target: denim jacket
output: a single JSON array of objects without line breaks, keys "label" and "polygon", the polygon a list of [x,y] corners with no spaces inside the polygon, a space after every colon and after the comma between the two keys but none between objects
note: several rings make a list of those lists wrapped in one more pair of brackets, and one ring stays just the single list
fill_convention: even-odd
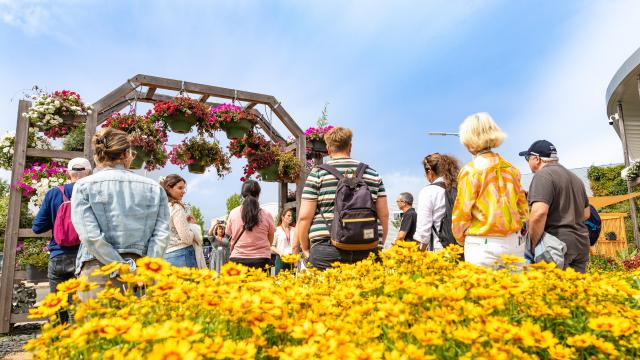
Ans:
[{"label": "denim jacket", "polygon": [[96,259],[104,265],[115,261],[124,262],[121,253],[132,253],[142,256],[163,257],[170,237],[169,226],[169,211],[166,193],[159,184],[154,181],[126,170],[121,166],[104,168],[92,175],[81,179],[76,182],[71,200],[72,208],[72,221],[81,241],[76,264],[76,274],[80,273],[83,262]]}]

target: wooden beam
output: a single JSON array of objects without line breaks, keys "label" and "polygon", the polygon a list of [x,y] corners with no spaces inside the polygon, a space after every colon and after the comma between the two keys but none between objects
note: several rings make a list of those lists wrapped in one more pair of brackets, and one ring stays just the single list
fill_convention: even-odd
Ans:
[{"label": "wooden beam", "polygon": [[86,159],[90,161],[91,165],[95,167],[95,163],[93,157],[92,140],[96,132],[96,128],[98,124],[97,120],[98,112],[93,112],[87,116],[85,130],[84,145],[84,149],[83,154]]},{"label": "wooden beam", "polygon": [[275,101],[272,103],[268,104],[271,109],[287,128],[294,136],[299,137],[304,136],[304,132],[293,119],[283,107],[279,102]]},{"label": "wooden beam", "polygon": [[294,144],[291,144],[285,147],[284,151],[286,152],[290,152],[296,150],[298,146],[296,143],[292,143]]},{"label": "wooden beam", "polygon": [[12,324],[13,323],[17,323],[34,322],[45,322],[49,320],[45,318],[28,318],[29,313],[22,313],[20,314],[11,314],[10,319]]},{"label": "wooden beam", "polygon": [[272,141],[279,142],[285,142],[284,138],[269,122],[264,116],[264,115],[257,110],[252,108],[251,113],[255,114],[257,118],[258,127],[259,125],[271,139]]},{"label": "wooden beam", "polygon": [[15,271],[14,275],[14,279],[15,281],[19,281],[26,280],[27,279],[27,275],[26,271],[20,270],[22,271]]},{"label": "wooden beam", "polygon": [[[10,193],[5,236],[4,253],[2,268],[2,274],[0,280],[0,333],[6,333],[10,330],[11,316],[11,312],[16,256],[16,248],[18,237],[19,222],[22,197],[20,192],[14,187],[10,186]],[[14,145],[13,164],[11,184],[15,184],[22,177],[25,164],[29,123],[27,119],[22,119],[22,114],[27,112],[32,103],[20,99],[18,109],[15,140]]]},{"label": "wooden beam", "polygon": [[197,94],[229,99],[235,99],[239,101],[257,102],[263,104],[268,104],[276,101],[273,96],[257,93],[221,87],[188,82],[154,76],[138,74],[134,78],[138,81],[140,85],[158,87],[156,88],[178,91],[184,90],[187,92]]},{"label": "wooden beam", "polygon": [[252,109],[257,105],[259,105],[255,102],[252,102],[248,104],[244,107],[244,111],[245,110],[247,111]]},{"label": "wooden beam", "polygon": [[208,99],[211,96],[204,94],[206,95],[202,95],[199,99],[200,102],[205,103]]},{"label": "wooden beam", "polygon": [[26,156],[31,157],[38,157],[58,159],[72,159],[76,157],[83,157],[85,153],[77,151],[71,151],[51,149],[43,149],[27,148],[26,151]]},{"label": "wooden beam", "polygon": [[108,108],[112,106],[120,101],[130,93],[136,90],[136,87],[140,85],[137,79],[137,77],[133,77],[97,101],[93,105],[93,112],[100,113],[103,109]]},{"label": "wooden beam", "polygon": [[[302,193],[306,180],[308,173],[304,165],[301,172],[300,171],[300,176],[296,185],[296,196],[297,208],[300,208]],[[298,136],[296,141],[298,146],[297,149],[297,155],[299,160],[304,164],[306,163],[306,138],[303,133],[302,136]]]},{"label": "wooden beam", "polygon": [[288,189],[287,183],[285,182],[280,182],[278,185],[278,214],[275,216],[279,217],[282,216],[283,211],[285,205],[287,201]]},{"label": "wooden beam", "polygon": [[41,234],[36,234],[29,228],[22,228],[18,230],[18,237],[21,238],[42,237],[51,237],[53,232],[49,231]]},{"label": "wooden beam", "polygon": [[157,89],[158,88],[153,87],[149,87],[144,97],[148,99],[153,97]]}]

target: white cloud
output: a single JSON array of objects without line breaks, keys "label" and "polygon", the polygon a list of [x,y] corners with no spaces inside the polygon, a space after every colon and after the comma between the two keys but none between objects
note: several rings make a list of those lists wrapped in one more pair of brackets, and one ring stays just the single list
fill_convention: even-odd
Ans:
[{"label": "white cloud", "polygon": [[[515,116],[507,147],[511,153],[525,149],[536,139],[546,138],[557,146],[562,163],[569,167],[575,167],[622,162],[622,151],[619,139],[607,121],[605,102],[605,92],[609,82],[619,67],[640,45],[640,2],[633,0],[623,1],[605,1],[585,3],[591,5],[566,23],[566,36],[559,41],[557,51],[545,61],[541,61],[539,69],[533,77],[537,79],[525,94],[521,113]],[[529,172],[523,160],[519,163],[523,172]]]},{"label": "white cloud", "polygon": [[71,22],[69,21],[73,16],[69,13],[74,7],[83,3],[76,0],[67,0],[52,2],[44,0],[0,0],[0,20],[10,26],[18,28],[28,35],[33,37],[38,36],[47,36],[52,37],[66,45],[75,45],[72,38],[69,34],[73,31],[65,31],[64,28]]}]

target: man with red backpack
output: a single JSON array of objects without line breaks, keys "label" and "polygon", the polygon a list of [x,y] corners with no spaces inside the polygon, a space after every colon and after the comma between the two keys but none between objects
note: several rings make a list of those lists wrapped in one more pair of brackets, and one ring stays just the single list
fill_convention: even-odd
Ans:
[{"label": "man with red backpack", "polygon": [[77,180],[92,174],[91,162],[84,158],[74,158],[68,163],[67,173],[71,183],[50,189],[46,194],[38,213],[32,224],[32,232],[39,234],[53,229],[52,237],[48,245],[49,254],[48,275],[51,292],[55,292],[57,284],[75,277],[76,258],[80,243],[78,236],[71,222],[70,205],[74,184]]}]

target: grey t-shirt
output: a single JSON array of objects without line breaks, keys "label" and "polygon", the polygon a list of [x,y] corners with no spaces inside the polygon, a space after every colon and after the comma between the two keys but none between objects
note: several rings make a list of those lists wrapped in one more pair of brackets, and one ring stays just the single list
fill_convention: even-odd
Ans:
[{"label": "grey t-shirt", "polygon": [[542,202],[550,205],[544,231],[558,238],[567,244],[567,254],[589,253],[589,243],[588,230],[584,222],[584,211],[589,205],[588,199],[584,185],[578,177],[560,164],[548,164],[534,174],[528,195],[528,201],[531,206],[535,202]]}]

